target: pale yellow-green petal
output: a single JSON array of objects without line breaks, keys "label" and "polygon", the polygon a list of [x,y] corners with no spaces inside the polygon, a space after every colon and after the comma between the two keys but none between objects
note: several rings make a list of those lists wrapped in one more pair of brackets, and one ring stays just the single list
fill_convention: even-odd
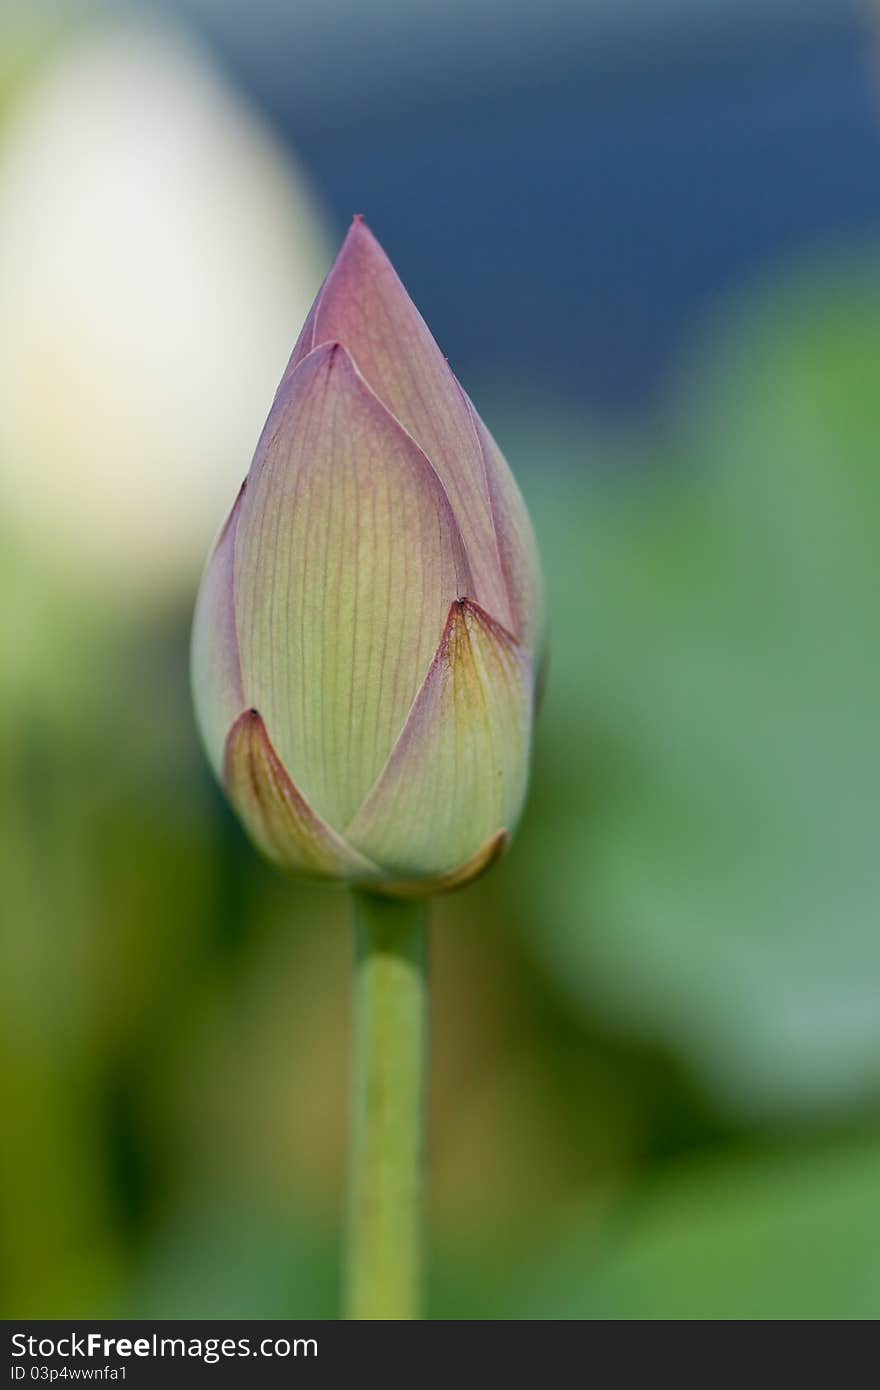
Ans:
[{"label": "pale yellow-green petal", "polygon": [[376,876],[376,870],[316,815],[288,776],[278,757],[260,714],[254,709],[243,712],[230,731],[226,744],[223,777],[229,798],[253,841],[265,856],[288,872],[304,876],[324,878],[352,878],[365,883]]},{"label": "pale yellow-green petal", "polygon": [[506,830],[499,830],[488,839],[471,858],[453,869],[432,878],[392,880],[381,880],[375,885],[367,884],[382,895],[406,899],[446,893],[466,886],[484,873],[503,856],[511,838]]},{"label": "pale yellow-green petal", "polygon": [[363,382],[342,346],[328,343],[304,358],[280,389],[248,479],[235,544],[235,611],[244,683],[249,702],[261,711],[285,770],[320,817],[339,831],[349,821],[377,778],[401,730],[440,639],[451,601],[471,592],[470,570],[449,501],[429,461]]},{"label": "pale yellow-green petal", "polygon": [[452,606],[440,645],[403,731],[377,783],[344,833],[348,841],[382,869],[390,881],[448,876],[470,861],[501,829],[512,835],[520,815],[528,778],[534,677],[528,655],[507,631],[467,599]]}]

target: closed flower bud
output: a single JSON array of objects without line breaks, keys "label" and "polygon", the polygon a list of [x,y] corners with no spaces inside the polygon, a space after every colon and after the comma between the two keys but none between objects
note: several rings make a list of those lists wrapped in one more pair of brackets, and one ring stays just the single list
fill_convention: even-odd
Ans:
[{"label": "closed flower bud", "polygon": [[527,784],[538,650],[541,642],[541,585],[535,541],[522,498],[499,449],[461,388],[377,241],[358,218],[314,303],[283,378],[244,484],[208,563],[197,603],[193,636],[193,677],[198,722],[214,768],[253,840],[275,862],[295,874],[344,879],[389,893],[426,894],[467,882],[499,857],[519,820]]}]

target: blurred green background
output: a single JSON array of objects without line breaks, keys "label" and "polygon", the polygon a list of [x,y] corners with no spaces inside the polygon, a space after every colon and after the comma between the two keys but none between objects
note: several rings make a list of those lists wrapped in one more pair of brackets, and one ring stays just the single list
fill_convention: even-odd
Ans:
[{"label": "blurred green background", "polygon": [[537,46],[530,6],[487,4],[461,31],[462,7],[378,5],[363,33],[352,5],[191,5],[5,5],[0,30],[0,862],[3,883],[0,988],[0,1310],[6,1317],[335,1317],[347,1103],[349,948],[345,894],[286,883],[256,858],[213,785],[195,735],[187,685],[188,628],[201,562],[237,488],[300,323],[352,210],[366,213],[507,453],[535,519],[551,594],[552,658],[528,811],[513,853],[484,881],[436,904],[431,1129],[431,1316],[463,1318],[871,1318],[880,1316],[880,955],[878,558],[880,523],[880,75],[868,10],[844,5],[670,6],[549,3]]}]

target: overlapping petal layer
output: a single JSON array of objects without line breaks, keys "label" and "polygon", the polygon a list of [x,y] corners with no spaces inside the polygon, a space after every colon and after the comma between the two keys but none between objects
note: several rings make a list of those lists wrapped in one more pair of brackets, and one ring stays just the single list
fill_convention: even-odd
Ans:
[{"label": "overlapping petal layer", "polygon": [[490,868],[504,854],[510,838],[508,830],[499,830],[486,841],[470,859],[452,869],[433,877],[419,877],[403,879],[384,878],[377,890],[385,895],[400,898],[412,898],[448,892],[466,885]]},{"label": "overlapping petal layer", "polygon": [[471,572],[449,501],[428,460],[361,379],[344,347],[327,343],[304,358],[279,392],[247,483],[235,539],[235,616],[247,702],[260,710],[284,767],[317,814],[338,828],[348,823],[377,777],[399,733],[437,647],[451,601],[472,591]]},{"label": "overlapping petal layer", "polygon": [[519,818],[527,781],[532,702],[532,668],[527,652],[479,606],[464,599],[452,605],[441,643],[404,729],[379,780],[344,833],[347,840],[366,857],[380,864],[390,878],[436,878],[460,867],[502,830],[514,827]]},{"label": "overlapping petal layer", "polygon": [[520,643],[534,654],[544,642],[544,607],[543,584],[535,536],[520,490],[500,449],[467,395],[463,393],[481,449],[500,560],[511,617],[510,629]]},{"label": "overlapping petal layer", "polygon": [[223,771],[223,779],[231,801],[252,839],[268,858],[287,871],[311,877],[352,878],[365,883],[378,877],[377,869],[348,846],[312,809],[297,790],[280,761],[257,709],[243,711],[233,725],[226,742]]},{"label": "overlapping petal layer", "polygon": [[314,347],[326,341],[341,341],[374,392],[428,456],[449,497],[470,561],[473,580],[471,596],[508,628],[514,629],[481,450],[471,415],[453,373],[379,243],[361,220],[356,219],[311,311],[292,356],[285,380]]}]

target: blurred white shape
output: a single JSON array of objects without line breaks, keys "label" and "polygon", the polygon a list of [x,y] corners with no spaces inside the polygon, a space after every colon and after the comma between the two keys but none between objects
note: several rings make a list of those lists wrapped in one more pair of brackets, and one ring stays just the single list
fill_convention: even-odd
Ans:
[{"label": "blurred white shape", "polygon": [[286,154],[202,55],[175,31],[127,23],[78,37],[30,87],[3,133],[0,166],[0,523],[68,576],[126,598],[166,600],[194,581],[246,469],[285,363],[327,263],[320,222],[311,194]]}]

